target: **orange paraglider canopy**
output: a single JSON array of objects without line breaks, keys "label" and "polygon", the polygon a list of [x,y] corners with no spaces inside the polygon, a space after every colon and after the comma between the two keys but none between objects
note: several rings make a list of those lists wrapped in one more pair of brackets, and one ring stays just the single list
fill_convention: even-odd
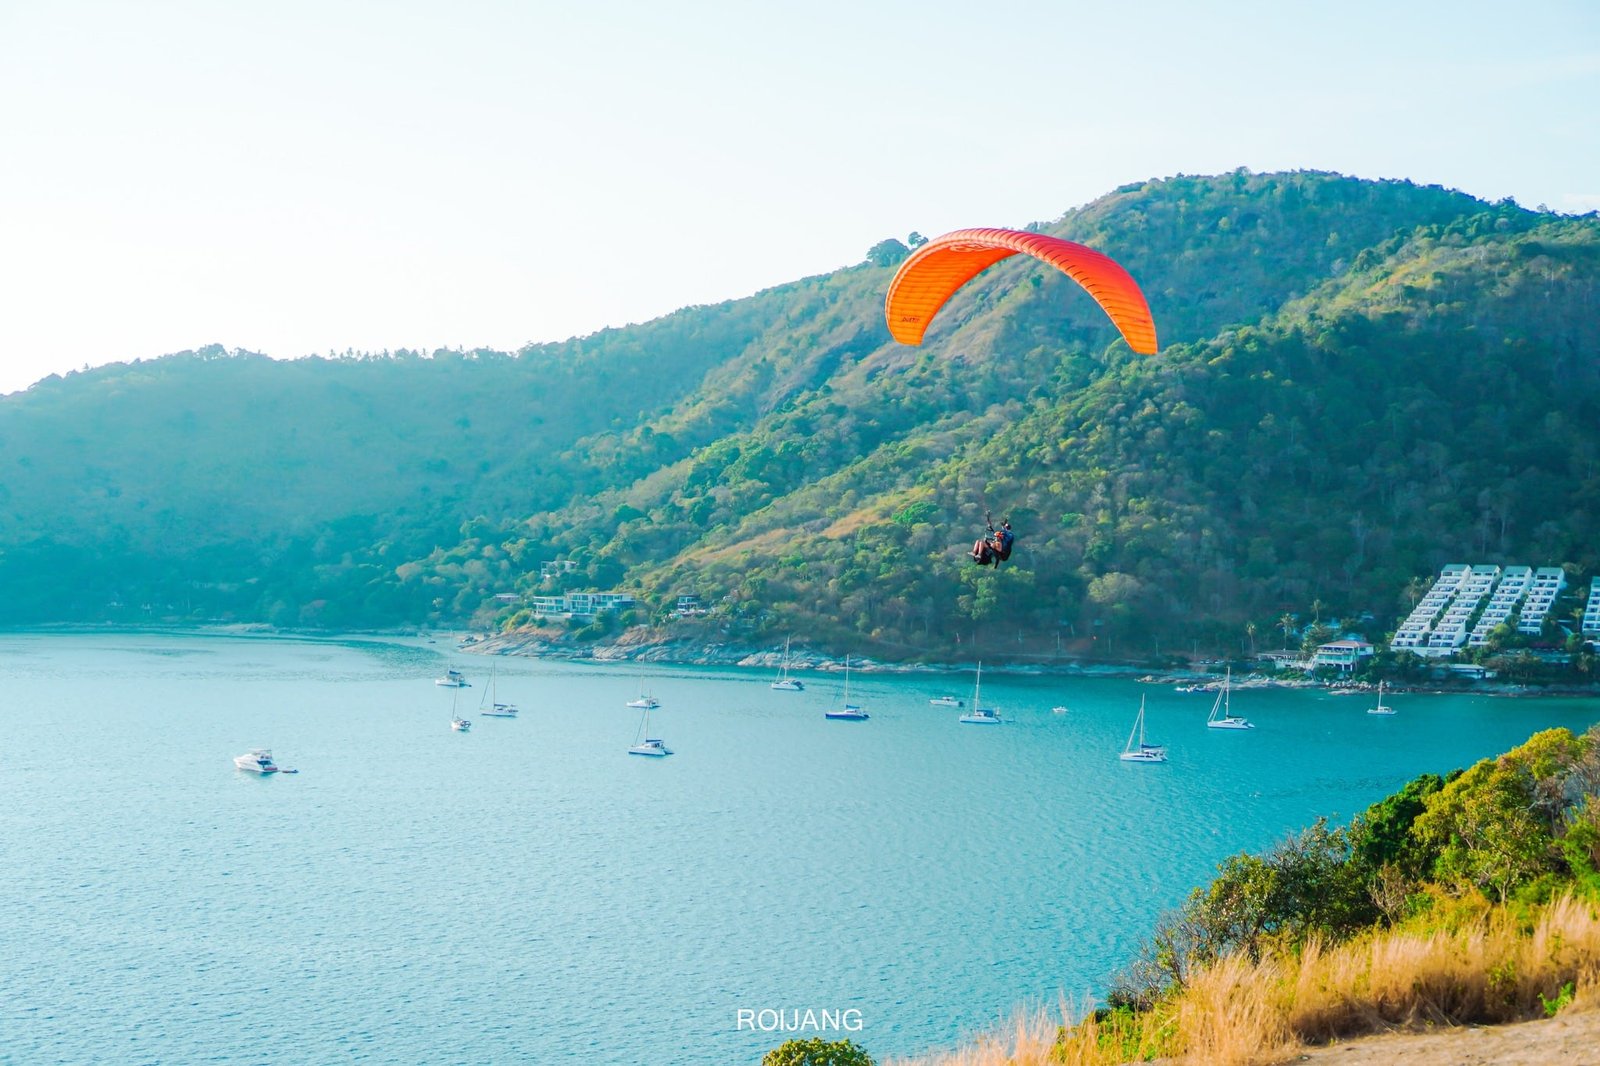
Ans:
[{"label": "orange paraglider canopy", "polygon": [[930,322],[955,291],[986,268],[1011,255],[1023,253],[1056,267],[1081,285],[1108,314],[1132,350],[1150,356],[1157,352],[1156,330],[1148,305],[1135,280],[1114,260],[1083,245],[1038,233],[992,228],[976,228],[950,232],[918,248],[900,267],[887,290],[885,313],[890,332],[900,344],[919,345]]}]

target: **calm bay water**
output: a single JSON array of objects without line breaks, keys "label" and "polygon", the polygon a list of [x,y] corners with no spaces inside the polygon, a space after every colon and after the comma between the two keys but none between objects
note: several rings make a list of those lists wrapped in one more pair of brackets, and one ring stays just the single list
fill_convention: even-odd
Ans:
[{"label": "calm bay water", "polygon": [[[1211,697],[1123,680],[985,676],[984,697],[1016,721],[1004,727],[963,726],[927,698],[948,691],[968,699],[972,680],[853,674],[850,695],[874,716],[865,724],[824,721],[840,678],[805,674],[806,693],[771,692],[765,672],[497,660],[499,698],[521,704],[519,720],[478,718],[465,736],[448,730],[452,692],[430,682],[452,664],[473,678],[458,706],[472,717],[486,685],[489,661],[423,642],[97,633],[0,636],[0,1060],[22,1062],[754,1063],[787,1035],[736,1029],[738,1010],[860,1010],[858,1041],[879,1056],[946,1045],[1028,1003],[1099,992],[1154,920],[1234,850],[1262,848],[1323,813],[1343,820],[1418,773],[1459,767],[1555,724],[1581,730],[1600,718],[1600,701],[1395,695],[1396,718],[1367,717],[1368,697],[1293,691],[1238,691],[1233,708],[1259,725],[1245,734],[1205,729]],[[651,729],[677,751],[665,761],[629,757],[641,684],[663,701]],[[1144,693],[1151,739],[1171,746],[1169,764],[1139,767],[1116,760]],[[233,770],[231,756],[260,745],[301,774],[263,779]]]}]

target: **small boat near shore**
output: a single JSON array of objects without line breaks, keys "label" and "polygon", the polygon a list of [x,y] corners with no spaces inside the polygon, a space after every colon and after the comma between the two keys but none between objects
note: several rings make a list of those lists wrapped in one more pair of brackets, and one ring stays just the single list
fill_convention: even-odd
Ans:
[{"label": "small boat near shore", "polygon": [[1003,724],[1004,720],[1000,716],[997,709],[984,707],[981,703],[981,660],[977,665],[973,701],[973,709],[969,712],[958,716],[958,722],[962,724]]},{"label": "small boat near shore", "polygon": [[514,718],[519,714],[519,709],[515,704],[497,701],[497,683],[495,666],[491,665],[491,678],[485,693],[485,697],[478,710],[479,716]]},{"label": "small boat near shore", "polygon": [[[1167,752],[1164,746],[1148,744],[1145,739],[1145,700],[1141,696],[1141,704],[1134,728],[1123,751],[1119,757],[1121,761],[1140,763],[1163,763],[1167,761]],[[1137,736],[1137,746],[1135,746],[1135,736]]]},{"label": "small boat near shore", "polygon": [[962,699],[949,695],[943,695],[929,699],[930,706],[951,707],[959,708],[966,706]]},{"label": "small boat near shore", "polygon": [[804,683],[789,675],[789,662],[790,638],[786,637],[784,654],[778,678],[770,684],[770,689],[784,691],[804,691]]},{"label": "small boat near shore", "polygon": [[825,718],[830,720],[863,721],[867,720],[871,717],[861,706],[849,702],[849,655],[845,660],[845,671],[844,690],[841,707],[825,711]]},{"label": "small boat near shore", "polygon": [[649,716],[650,710],[647,706],[643,712],[634,745],[627,749],[629,754],[650,757],[664,757],[674,753],[666,747],[662,738],[649,737]]},{"label": "small boat near shore", "polygon": [[1230,698],[1231,688],[1231,669],[1225,675],[1223,685],[1216,698],[1207,721],[1208,729],[1241,730],[1256,728],[1247,719],[1231,714]]}]

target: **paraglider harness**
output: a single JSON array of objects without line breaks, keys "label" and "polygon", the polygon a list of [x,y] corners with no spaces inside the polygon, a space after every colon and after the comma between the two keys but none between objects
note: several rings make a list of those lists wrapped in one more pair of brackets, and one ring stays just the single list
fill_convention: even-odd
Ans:
[{"label": "paraglider harness", "polygon": [[986,522],[987,536],[978,540],[973,546],[972,557],[977,565],[993,565],[998,567],[999,563],[1009,559],[1015,539],[1008,520],[1003,520],[1001,528],[997,531],[993,525],[991,516],[986,512],[985,518]]}]

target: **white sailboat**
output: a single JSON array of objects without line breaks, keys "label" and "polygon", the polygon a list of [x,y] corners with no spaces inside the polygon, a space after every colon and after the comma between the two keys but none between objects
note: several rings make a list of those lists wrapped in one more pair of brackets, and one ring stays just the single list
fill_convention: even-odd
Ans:
[{"label": "white sailboat", "polygon": [[471,724],[470,720],[464,718],[459,715],[456,704],[458,692],[452,692],[452,703],[450,727],[453,731],[462,732],[470,732]]},{"label": "white sailboat", "polygon": [[654,709],[660,706],[660,702],[649,693],[645,683],[644,671],[641,669],[639,677],[640,693],[638,698],[626,702],[625,706],[637,709]]},{"label": "white sailboat", "polygon": [[1391,707],[1384,704],[1383,700],[1384,682],[1380,681],[1378,689],[1377,706],[1368,709],[1367,713],[1370,715],[1387,716],[1393,716],[1397,712]]},{"label": "white sailboat", "polygon": [[662,738],[649,737],[649,718],[650,708],[645,706],[634,745],[627,749],[629,754],[650,757],[663,757],[674,753],[666,747]]},{"label": "white sailboat", "polygon": [[786,637],[784,656],[780,668],[779,676],[770,686],[773,690],[788,691],[804,691],[804,685],[801,681],[789,676],[789,660],[790,638]]},{"label": "white sailboat", "polygon": [[981,660],[977,665],[977,673],[975,682],[972,711],[963,714],[958,717],[958,722],[965,724],[1001,724],[1002,720],[998,713],[997,709],[984,707],[981,702]]},{"label": "white sailboat", "polygon": [[1207,721],[1208,728],[1217,729],[1240,730],[1254,728],[1253,724],[1243,717],[1232,715],[1230,707],[1231,667],[1225,674],[1224,684],[1217,696]]},{"label": "white sailboat", "polygon": [[479,708],[478,713],[482,716],[513,718],[517,716],[519,709],[514,704],[498,702],[496,698],[496,670],[495,665],[491,663],[491,679]]},{"label": "white sailboat", "polygon": [[[1167,761],[1166,747],[1162,746],[1147,744],[1145,740],[1144,724],[1145,712],[1145,700],[1142,695],[1139,713],[1133,730],[1120,756],[1121,761],[1144,763],[1159,763]],[[1135,747],[1135,735],[1139,741]]]},{"label": "white sailboat", "polygon": [[447,668],[446,672],[442,677],[435,679],[434,683],[439,686],[457,688],[470,687],[470,682],[466,680],[462,671],[452,668]]},{"label": "white sailboat", "polygon": [[825,718],[834,720],[857,721],[863,721],[868,720],[870,716],[861,706],[849,702],[849,655],[845,661],[845,676],[844,691],[841,708],[832,709],[825,711]]}]

